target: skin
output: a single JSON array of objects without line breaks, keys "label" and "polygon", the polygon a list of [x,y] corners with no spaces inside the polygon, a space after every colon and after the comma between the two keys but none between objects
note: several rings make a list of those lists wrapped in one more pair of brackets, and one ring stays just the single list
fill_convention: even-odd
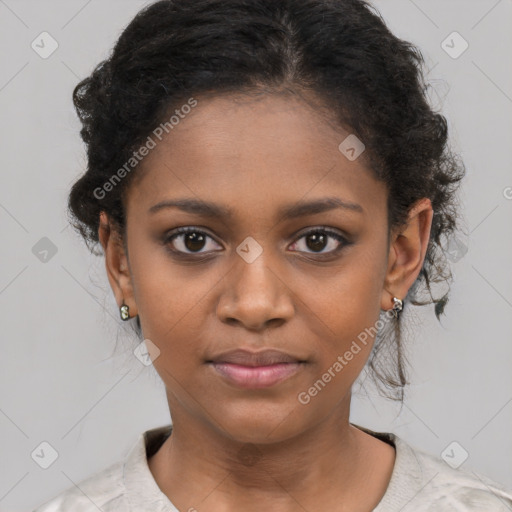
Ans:
[{"label": "skin", "polygon": [[[367,361],[374,339],[370,340],[323,389],[304,406],[298,400],[298,394],[309,389],[365,329],[376,324],[380,310],[390,310],[393,297],[403,298],[421,271],[432,222],[431,202],[423,198],[412,207],[407,223],[398,230],[387,231],[387,189],[365,165],[362,157],[350,162],[337,148],[349,133],[327,120],[311,104],[296,96],[268,94],[256,100],[230,95],[199,100],[198,105],[142,160],[142,172],[133,183],[126,198],[127,254],[107,215],[102,212],[99,231],[109,280],[118,304],[127,303],[131,316],[139,314],[144,336],[161,350],[153,364],[165,383],[174,432],[147,464],[160,488],[180,510],[235,511],[296,511],[330,509],[355,512],[371,511],[382,498],[389,483],[395,459],[395,448],[349,424],[351,387]],[[298,374],[266,389],[242,389],[227,382],[204,362],[220,352],[241,347],[252,349],[277,348],[305,360]],[[170,208],[149,215],[148,209],[161,201],[182,198],[204,199],[232,209],[232,217],[219,219]],[[329,196],[360,205],[362,212],[342,207],[283,221],[276,212],[282,207]],[[192,226],[209,235],[203,244],[185,246],[183,234],[166,245],[187,254],[181,259],[165,248],[165,236],[178,226]],[[347,237],[346,245],[329,236],[323,246],[308,245],[304,233],[324,226]],[[235,250],[250,235],[264,251],[249,264]]]}]

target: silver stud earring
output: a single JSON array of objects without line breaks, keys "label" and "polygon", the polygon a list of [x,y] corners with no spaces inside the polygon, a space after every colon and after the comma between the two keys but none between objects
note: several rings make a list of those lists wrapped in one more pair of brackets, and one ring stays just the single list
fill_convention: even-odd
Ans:
[{"label": "silver stud earring", "polygon": [[129,310],[129,306],[123,303],[120,307],[120,315],[122,320],[125,321],[129,319],[130,319]]},{"label": "silver stud earring", "polygon": [[394,317],[397,318],[398,318],[399,313],[402,311],[403,307],[403,301],[395,297],[393,297],[393,306],[391,310]]}]

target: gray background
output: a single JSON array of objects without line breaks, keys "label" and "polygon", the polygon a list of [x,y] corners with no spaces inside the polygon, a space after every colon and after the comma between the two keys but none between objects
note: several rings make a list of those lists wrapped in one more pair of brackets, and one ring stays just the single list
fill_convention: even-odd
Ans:
[{"label": "gray background", "polygon": [[[1,163],[0,216],[2,246],[0,272],[0,308],[3,328],[0,363],[0,511],[28,510],[125,455],[142,431],[170,422],[163,386],[153,368],[143,366],[131,353],[134,341],[120,320],[101,257],[92,256],[66,223],[65,208],[69,187],[85,168],[84,151],[78,134],[80,127],[71,103],[71,90],[108,52],[125,25],[146,2],[132,0],[48,1],[0,0],[0,119]],[[512,489],[512,321],[512,242],[510,231],[512,208],[512,105],[511,36],[512,2],[508,0],[382,0],[374,2],[394,33],[419,45],[431,69],[432,101],[448,117],[453,147],[462,154],[468,173],[461,196],[468,235],[453,254],[455,279],[447,314],[440,325],[429,308],[413,311],[407,316],[417,327],[408,332],[412,383],[403,410],[369,390],[369,397],[359,393],[354,401],[352,421],[376,430],[395,432],[419,448],[439,456],[455,440],[469,455],[462,468],[484,474]],[[48,31],[60,46],[51,56],[44,60],[30,46],[42,31]],[[30,455],[45,440],[60,454],[48,469],[42,469]],[[455,60],[440,45],[455,30],[469,42],[469,48]],[[58,251],[45,262],[35,255],[43,237],[49,238]],[[456,446],[455,457],[461,457],[462,449]]]}]

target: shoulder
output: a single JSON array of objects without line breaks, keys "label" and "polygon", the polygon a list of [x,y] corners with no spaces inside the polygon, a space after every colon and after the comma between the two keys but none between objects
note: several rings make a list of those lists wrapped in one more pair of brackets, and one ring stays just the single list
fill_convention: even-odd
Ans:
[{"label": "shoulder", "polygon": [[[503,486],[480,474],[460,468],[455,469],[442,459],[417,448],[395,435],[390,434],[396,448],[396,462],[389,488],[384,498],[390,493],[390,502],[401,502],[402,512],[456,512],[463,511],[510,512],[512,508],[512,491],[506,490]],[[382,510],[395,510],[383,508]],[[381,512],[380,507],[376,511]]]},{"label": "shoulder", "polygon": [[[372,512],[499,512],[512,512],[512,491],[481,474],[458,467],[457,469],[441,458],[426,452],[410,444],[396,434],[385,432],[377,432],[361,426],[352,424],[357,428],[377,438],[394,446],[396,455],[393,470],[385,494]],[[452,450],[447,456],[447,461],[454,454]]]},{"label": "shoulder", "polygon": [[153,512],[168,512],[177,510],[159,488],[148,466],[147,457],[156,451],[170,433],[172,428],[169,424],[142,432],[124,459],[113,464],[76,484],[72,485],[49,501],[43,504],[32,512],[99,512],[119,512],[129,510],[144,510],[149,503]]},{"label": "shoulder", "polygon": [[50,500],[46,502],[32,512],[62,512],[66,511],[81,512],[97,511],[108,512],[127,510],[123,480],[123,462],[117,462],[74,485],[74,484]]}]

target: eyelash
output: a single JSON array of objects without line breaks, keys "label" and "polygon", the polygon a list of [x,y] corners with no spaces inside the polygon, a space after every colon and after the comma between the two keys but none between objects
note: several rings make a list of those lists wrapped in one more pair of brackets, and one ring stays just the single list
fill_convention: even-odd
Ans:
[{"label": "eyelash", "polygon": [[[312,255],[316,255],[317,259],[321,259],[337,254],[346,246],[350,245],[350,242],[342,235],[326,227],[320,226],[312,229],[299,235],[297,239],[292,244],[296,243],[300,240],[312,234],[319,233],[326,234],[341,243],[339,247],[329,252],[325,253],[306,252],[306,254]],[[198,252],[184,252],[176,250],[170,246],[175,238],[181,235],[189,233],[194,233],[206,236],[214,240],[214,238],[204,231],[191,226],[177,228],[170,234],[166,236],[163,242],[171,253],[180,257],[190,257],[198,259],[196,255],[205,255],[209,254],[208,252],[204,253]],[[220,251],[212,251],[216,253]]]}]

